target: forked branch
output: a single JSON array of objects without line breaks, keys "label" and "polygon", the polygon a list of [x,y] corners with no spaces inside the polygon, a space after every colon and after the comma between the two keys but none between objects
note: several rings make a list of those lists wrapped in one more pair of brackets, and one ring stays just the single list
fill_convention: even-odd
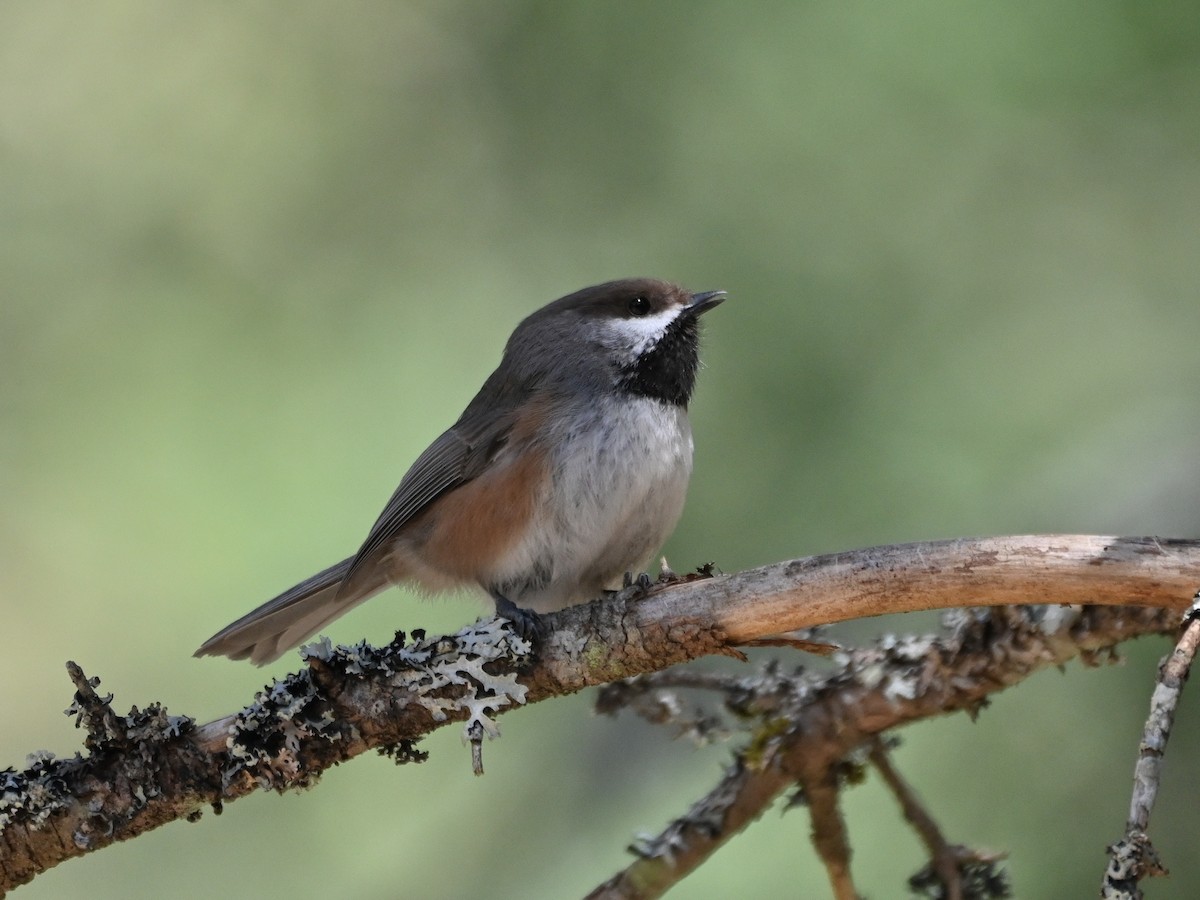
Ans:
[{"label": "forked branch", "polygon": [[[80,671],[74,711],[88,731],[87,755],[66,759],[38,757],[23,771],[0,771],[0,893],[61,862],[262,789],[284,790],[310,784],[329,766],[375,748],[409,761],[420,758],[414,742],[437,727],[463,720],[487,732],[492,717],[515,707],[713,654],[738,655],[737,646],[822,624],[881,614],[960,606],[1048,603],[1122,605],[1182,611],[1200,584],[1200,542],[1087,536],[1030,536],[908,544],[799,559],[732,575],[659,583],[643,598],[612,597],[549,616],[550,635],[533,653],[506,628],[491,622],[446,638],[399,641],[381,650],[319,646],[307,653],[308,669],[273,684],[242,711],[199,727],[154,705],[118,717]],[[957,693],[900,705],[908,719],[955,708]],[[871,690],[842,692],[838,704],[860,704],[863,720],[882,713]],[[1165,630],[1168,618],[1148,613],[1141,628]]]}]

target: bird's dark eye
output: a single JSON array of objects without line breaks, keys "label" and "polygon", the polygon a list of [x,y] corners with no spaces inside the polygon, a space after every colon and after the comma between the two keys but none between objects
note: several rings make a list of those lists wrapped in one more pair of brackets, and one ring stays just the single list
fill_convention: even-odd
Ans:
[{"label": "bird's dark eye", "polygon": [[628,303],[628,310],[631,316],[636,317],[643,317],[649,314],[651,310],[651,304],[646,298],[638,296],[631,299]]}]

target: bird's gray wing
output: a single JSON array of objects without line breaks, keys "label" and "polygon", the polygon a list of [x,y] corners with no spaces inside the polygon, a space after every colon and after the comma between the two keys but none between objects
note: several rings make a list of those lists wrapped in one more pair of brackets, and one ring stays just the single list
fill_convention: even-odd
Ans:
[{"label": "bird's gray wing", "polygon": [[387,572],[378,564],[384,550],[404,525],[440,495],[476,477],[506,440],[515,418],[519,398],[525,394],[519,386],[494,373],[455,425],[436,439],[411,467],[388,502],[358,553],[299,583],[218,632],[197,650],[196,655],[225,655],[237,660],[247,658],[260,665],[273,660],[358,604],[388,586]]},{"label": "bird's gray wing", "polygon": [[338,591],[338,599],[350,599],[359,591],[361,583],[373,583],[372,571],[388,546],[410,520],[442,494],[471,480],[484,470],[507,440],[517,414],[517,399],[523,393],[494,373],[455,425],[438,437],[418,458],[405,475],[374,524],[350,565]]}]

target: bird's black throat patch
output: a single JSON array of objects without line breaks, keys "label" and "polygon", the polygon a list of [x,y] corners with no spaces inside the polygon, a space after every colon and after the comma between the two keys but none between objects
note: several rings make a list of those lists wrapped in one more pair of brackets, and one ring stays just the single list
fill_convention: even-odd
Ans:
[{"label": "bird's black throat patch", "polygon": [[697,318],[685,311],[671,322],[658,342],[644,353],[634,362],[619,369],[617,387],[630,395],[647,397],[686,408],[694,389],[696,374],[699,362],[698,356],[699,336]]}]

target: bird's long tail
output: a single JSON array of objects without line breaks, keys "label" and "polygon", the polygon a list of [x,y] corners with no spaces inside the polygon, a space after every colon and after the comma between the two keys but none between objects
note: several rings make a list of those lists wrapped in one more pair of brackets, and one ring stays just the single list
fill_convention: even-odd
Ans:
[{"label": "bird's long tail", "polygon": [[366,583],[353,585],[353,592],[339,596],[339,590],[354,558],[347,558],[298,584],[232,623],[207,640],[196,652],[194,656],[223,655],[235,660],[249,659],[258,666],[276,660],[289,649],[296,646],[326,625],[387,586],[388,580],[381,574]]}]

